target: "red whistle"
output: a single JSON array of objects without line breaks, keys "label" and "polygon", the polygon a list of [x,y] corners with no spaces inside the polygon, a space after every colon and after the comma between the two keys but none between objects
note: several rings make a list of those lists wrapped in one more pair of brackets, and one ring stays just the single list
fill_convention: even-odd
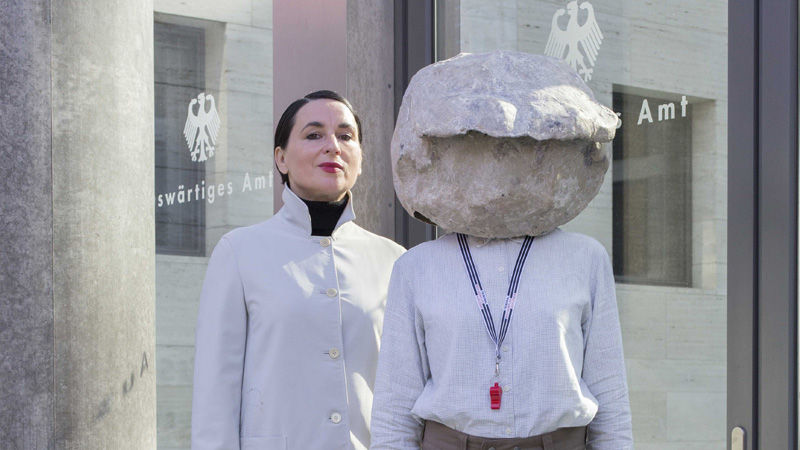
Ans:
[{"label": "red whistle", "polygon": [[500,409],[501,402],[502,390],[498,383],[495,383],[490,389],[491,409]]}]

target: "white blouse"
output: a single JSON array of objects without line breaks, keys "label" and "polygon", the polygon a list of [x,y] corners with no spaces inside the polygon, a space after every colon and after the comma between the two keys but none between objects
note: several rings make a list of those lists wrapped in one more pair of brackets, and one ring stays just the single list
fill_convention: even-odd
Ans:
[{"label": "white blouse", "polygon": [[311,222],[306,204],[287,188],[283,192],[284,207],[272,218],[259,224],[234,230],[223,237],[212,254],[204,282],[197,325],[192,414],[192,449],[197,450],[225,449],[294,450],[323,449],[366,450],[370,445],[370,410],[388,283],[393,262],[405,251],[402,247],[355,225],[351,199],[330,237],[311,236]]},{"label": "white blouse", "polygon": [[[454,234],[414,247],[396,262],[390,285],[372,416],[372,450],[419,450],[423,420],[434,420],[463,433],[490,438],[530,437],[567,427],[589,426],[589,449],[624,450],[633,448],[630,413],[614,280],[609,259],[605,249],[593,238],[557,230],[534,239],[521,279],[513,315],[501,352],[499,377],[495,377],[495,345],[488,335]],[[522,240],[469,238],[471,251],[498,330],[507,289]],[[489,389],[496,381],[503,390],[500,409],[491,409]]]}]

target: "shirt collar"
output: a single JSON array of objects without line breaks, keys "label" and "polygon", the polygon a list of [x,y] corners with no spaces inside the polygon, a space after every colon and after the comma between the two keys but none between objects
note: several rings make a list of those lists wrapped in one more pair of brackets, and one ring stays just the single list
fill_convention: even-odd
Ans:
[{"label": "shirt collar", "polygon": [[[300,229],[310,237],[312,230],[311,220],[307,205],[294,193],[288,187],[284,186],[282,197],[284,205],[279,212],[291,226]],[[355,219],[355,215],[353,207],[352,191],[347,191],[349,200],[336,225],[332,234],[335,235],[338,229],[344,224]]]},{"label": "shirt collar", "polygon": [[506,239],[510,240],[516,243],[523,244],[525,236],[520,236],[508,238],[492,238],[472,236],[470,234],[469,239],[470,243],[475,245],[475,246],[480,248],[493,241],[501,240]]}]

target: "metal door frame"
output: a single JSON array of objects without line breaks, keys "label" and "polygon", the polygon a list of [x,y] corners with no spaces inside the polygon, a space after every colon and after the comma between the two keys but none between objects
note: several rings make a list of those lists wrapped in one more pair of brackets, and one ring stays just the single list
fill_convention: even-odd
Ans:
[{"label": "metal door frame", "polygon": [[[395,74],[394,78],[395,118],[396,120],[404,93],[413,75],[419,70],[437,60],[436,49],[436,0],[415,1],[407,0],[394,0],[394,26]],[[404,209],[395,194],[395,241],[405,247],[409,248],[436,237],[436,230],[434,226],[423,223],[411,217]]]},{"label": "metal door frame", "polygon": [[797,414],[798,381],[797,377],[798,187],[798,36],[797,31],[798,17],[797,0],[774,0],[769,3],[749,0],[733,0],[729,2],[728,117],[728,365],[727,375],[728,445],[730,449],[730,432],[736,427],[745,428],[745,449],[798,449]]}]

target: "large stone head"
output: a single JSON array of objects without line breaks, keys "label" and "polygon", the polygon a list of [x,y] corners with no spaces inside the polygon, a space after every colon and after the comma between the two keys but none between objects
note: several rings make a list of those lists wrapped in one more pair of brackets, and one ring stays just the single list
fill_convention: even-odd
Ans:
[{"label": "large stone head", "polygon": [[402,102],[391,146],[394,182],[399,200],[411,216],[439,225],[447,230],[483,237],[511,237],[525,235],[542,235],[567,222],[579,214],[598,192],[609,164],[605,143],[613,139],[618,117],[609,109],[599,103],[577,73],[564,60],[510,51],[497,51],[483,54],[462,54],[422,69],[412,78]]}]

